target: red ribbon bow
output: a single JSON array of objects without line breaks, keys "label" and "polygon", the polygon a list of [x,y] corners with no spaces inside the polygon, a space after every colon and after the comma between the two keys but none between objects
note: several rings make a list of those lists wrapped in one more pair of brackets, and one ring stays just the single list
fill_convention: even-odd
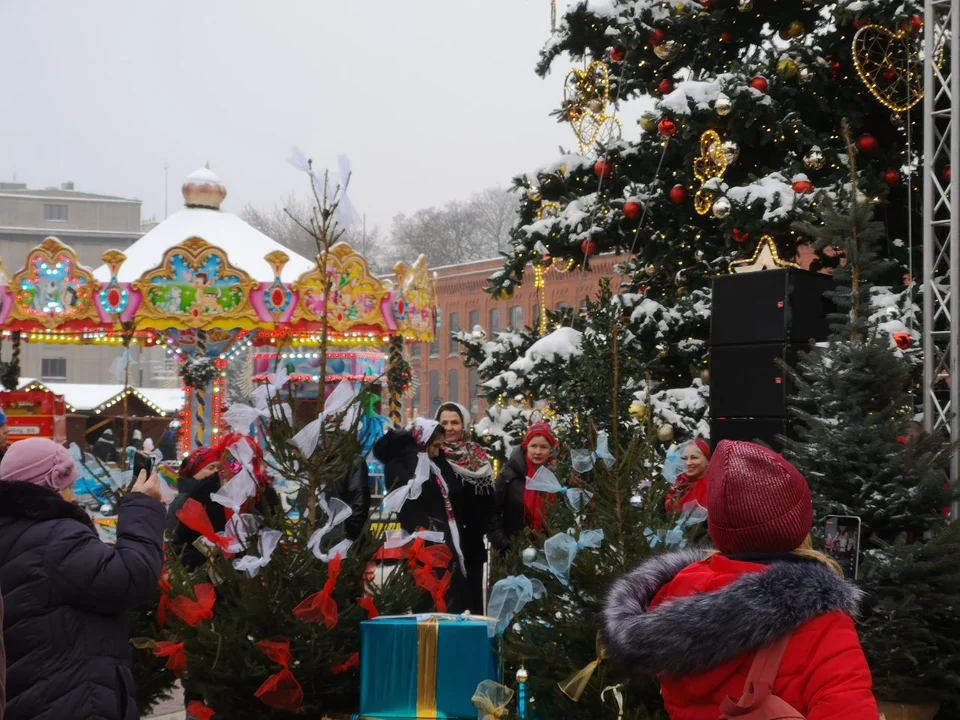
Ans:
[{"label": "red ribbon bow", "polygon": [[181,509],[177,511],[176,516],[185,526],[198,533],[209,541],[225,551],[231,546],[232,542],[230,538],[218,534],[214,531],[211,520],[202,504],[193,498],[188,498]]},{"label": "red ribbon bow", "polygon": [[323,589],[309,596],[294,608],[293,613],[294,617],[304,622],[323,622],[328,629],[335,628],[339,619],[337,603],[332,597],[332,593],[335,588],[341,568],[342,558],[338,555],[328,564],[328,576]]},{"label": "red ribbon bow", "polygon": [[366,595],[357,599],[357,604],[366,611],[368,620],[375,619],[379,614],[372,597]]},{"label": "red ribbon bow", "polygon": [[263,640],[256,643],[256,647],[262,651],[270,660],[280,665],[282,670],[267,678],[255,693],[256,697],[269,707],[294,713],[298,713],[303,701],[303,690],[290,669],[292,658],[289,639],[278,637],[268,640]]},{"label": "red ribbon bow", "polygon": [[416,584],[430,594],[432,598],[437,611],[443,613],[447,611],[448,607],[445,597],[450,587],[452,580],[452,572],[448,570],[442,576],[438,577],[432,568],[427,567],[423,567],[413,571],[413,576]]},{"label": "red ribbon bow", "polygon": [[897,347],[902,350],[906,350],[911,347],[912,341],[910,334],[906,332],[893,333],[893,338]]},{"label": "red ribbon bow", "polygon": [[359,652],[355,652],[350,656],[346,662],[340,665],[331,667],[331,671],[333,675],[338,675],[358,666],[359,664]]},{"label": "red ribbon bow", "polygon": [[164,657],[168,658],[164,667],[172,672],[179,678],[185,670],[187,662],[183,642],[176,643],[168,641],[157,641],[154,646],[154,655],[157,657]]},{"label": "red ribbon bow", "polygon": [[194,700],[189,703],[186,708],[186,713],[188,716],[197,718],[197,720],[209,720],[215,715],[215,711],[200,701]]},{"label": "red ribbon bow", "polygon": [[434,544],[427,546],[426,541],[422,538],[417,538],[412,545],[409,554],[408,566],[412,568],[418,563],[427,567],[434,568],[445,568],[449,566],[453,558],[453,554],[449,547],[445,544]]},{"label": "red ribbon bow", "polygon": [[189,626],[194,627],[198,626],[203,620],[212,619],[216,596],[213,584],[206,583],[194,586],[195,601],[184,595],[179,596],[171,600],[169,604],[170,610]]},{"label": "red ribbon bow", "polygon": [[159,628],[163,628],[166,622],[167,614],[170,609],[170,599],[169,594],[172,589],[167,568],[164,566],[158,584],[161,592],[156,614],[156,620]]}]

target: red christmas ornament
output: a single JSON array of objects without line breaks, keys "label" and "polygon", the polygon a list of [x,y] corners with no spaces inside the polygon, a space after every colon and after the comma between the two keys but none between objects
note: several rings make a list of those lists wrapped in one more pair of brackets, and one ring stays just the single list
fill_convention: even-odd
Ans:
[{"label": "red christmas ornament", "polygon": [[709,11],[713,8],[714,4],[714,0],[700,0],[700,3],[704,9]]},{"label": "red christmas ornament", "polygon": [[673,203],[679,205],[684,204],[687,200],[688,196],[688,192],[685,186],[677,183],[668,193],[669,200]]},{"label": "red christmas ornament", "polygon": [[658,124],[658,130],[661,135],[668,136],[672,136],[676,133],[677,129],[676,123],[671,118],[662,118]]},{"label": "red christmas ornament", "polygon": [[623,213],[626,218],[630,220],[635,220],[640,217],[642,209],[640,203],[633,201],[628,201],[623,206]]},{"label": "red christmas ornament", "polygon": [[610,51],[610,57],[613,62],[622,62],[625,58],[625,51],[620,48],[612,48]]},{"label": "red christmas ornament", "polygon": [[911,336],[905,332],[893,333],[893,338],[897,347],[902,350],[906,350],[909,349],[912,343]]},{"label": "red christmas ornament", "polygon": [[951,166],[947,164],[944,168],[941,173],[941,177],[942,181],[946,183],[950,183],[952,175],[951,174]]},{"label": "red christmas ornament", "polygon": [[738,228],[733,228],[732,233],[732,237],[735,242],[740,243],[746,242],[750,238],[750,234],[745,232],[740,231]]},{"label": "red christmas ornament", "polygon": [[914,15],[907,21],[902,24],[903,31],[912,35],[918,33],[923,27],[923,20],[919,15]]},{"label": "red christmas ornament", "polygon": [[594,166],[594,171],[595,175],[599,178],[605,178],[609,176],[611,172],[611,165],[603,160],[598,160]]},{"label": "red christmas ornament", "polygon": [[657,87],[660,94],[664,95],[668,94],[673,91],[673,86],[672,82],[668,79],[662,79],[659,83]]},{"label": "red christmas ornament", "polygon": [[831,59],[829,61],[829,66],[830,72],[832,77],[835,78],[839,76],[840,68],[840,62],[835,60]]},{"label": "red christmas ornament", "polygon": [[665,39],[665,32],[661,29],[658,28],[653,31],[649,37],[649,41],[650,45],[655,47],[661,44]]},{"label": "red christmas ornament", "polygon": [[766,93],[768,88],[768,82],[763,76],[757,76],[750,80],[749,85],[753,88],[757,90],[762,93]]},{"label": "red christmas ornament", "polygon": [[721,42],[726,43],[733,43],[734,39],[733,35],[729,32],[723,32],[720,37]]},{"label": "red christmas ornament", "polygon": [[878,143],[875,137],[869,134],[863,134],[855,142],[857,149],[864,153],[871,154],[876,151],[878,147]]},{"label": "red christmas ornament", "polygon": [[871,24],[871,19],[868,17],[862,18],[856,17],[853,22],[854,27],[859,29],[862,26]]},{"label": "red christmas ornament", "polygon": [[895,68],[890,67],[883,71],[881,78],[886,84],[890,84],[894,82],[898,79],[898,74]]},{"label": "red christmas ornament", "polygon": [[884,172],[883,179],[888,186],[893,187],[900,183],[900,173],[898,170],[890,168],[892,169],[888,169]]},{"label": "red christmas ornament", "polygon": [[595,255],[597,251],[597,245],[595,241],[591,239],[587,239],[589,240],[584,240],[581,244],[581,249],[584,255],[589,256]]},{"label": "red christmas ornament", "polygon": [[792,188],[796,194],[807,194],[813,192],[813,187],[812,183],[808,180],[797,180],[792,183]]}]

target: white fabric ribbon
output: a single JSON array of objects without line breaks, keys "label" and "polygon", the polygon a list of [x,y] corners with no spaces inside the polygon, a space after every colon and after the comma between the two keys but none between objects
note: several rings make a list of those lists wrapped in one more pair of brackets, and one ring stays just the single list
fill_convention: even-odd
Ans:
[{"label": "white fabric ribbon", "polygon": [[309,458],[316,450],[325,423],[338,413],[346,411],[340,426],[343,429],[350,428],[356,420],[360,408],[353,404],[357,395],[352,383],[347,380],[342,380],[324,403],[323,410],[317,418],[309,423],[294,436],[290,441],[300,452],[305,458]]},{"label": "white fabric ribbon", "polygon": [[241,470],[216,492],[210,495],[211,500],[231,509],[234,513],[238,513],[242,504],[256,493],[257,489],[252,463],[254,455],[254,451],[244,439],[233,444],[229,449],[241,464]]},{"label": "white fabric ribbon", "polygon": [[445,538],[443,532],[435,531],[421,530],[410,534],[403,530],[388,532],[384,545],[384,549],[393,549],[402,547],[417,539],[422,539],[426,542],[437,543],[443,543]]},{"label": "white fabric ribbon", "polygon": [[231,539],[231,544],[226,550],[228,553],[235,554],[242,552],[248,549],[249,545],[249,538],[257,533],[260,528],[260,521],[255,515],[249,514],[242,514],[236,513],[226,523],[223,535]]},{"label": "white fabric ribbon", "polygon": [[310,175],[317,196],[324,197],[328,204],[334,203],[337,198],[337,188],[340,187],[340,196],[336,214],[337,221],[346,227],[351,227],[359,222],[359,215],[347,196],[347,190],[351,173],[349,160],[347,156],[342,154],[338,156],[338,177],[335,182],[328,180],[326,171],[320,172],[312,168],[309,160],[304,152],[294,145],[286,161],[296,169]]},{"label": "white fabric ribbon", "polygon": [[344,542],[340,543],[329,552],[325,554],[321,549],[321,543],[324,537],[336,527],[346,521],[352,514],[352,509],[344,502],[337,498],[327,498],[321,490],[318,495],[317,504],[327,517],[324,525],[315,531],[308,540],[307,546],[317,558],[326,563],[338,554],[344,556],[352,543],[346,540],[348,544],[343,548]]},{"label": "white fabric ribbon", "polygon": [[282,531],[269,529],[261,531],[258,541],[260,556],[249,554],[233,561],[232,566],[239,572],[246,572],[248,576],[252,578],[256,576],[262,568],[269,564],[273,553],[283,535]]},{"label": "white fabric ribbon", "polygon": [[276,372],[268,375],[266,381],[255,388],[251,395],[255,408],[259,410],[267,410],[270,404],[278,395],[280,391],[287,383],[290,377],[286,371],[285,366],[281,365]]},{"label": "white fabric ribbon", "polygon": [[288,423],[292,423],[293,415],[291,406],[287,403],[275,404],[264,409],[260,409],[240,403],[234,403],[223,413],[222,418],[235,432],[245,435],[251,435],[250,428],[261,419],[269,421],[275,417],[285,418]]}]

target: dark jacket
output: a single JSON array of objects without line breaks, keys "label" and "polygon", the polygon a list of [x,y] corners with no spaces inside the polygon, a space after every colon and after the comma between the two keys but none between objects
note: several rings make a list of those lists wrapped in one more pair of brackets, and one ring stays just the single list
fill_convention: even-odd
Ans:
[{"label": "dark jacket", "polygon": [[[189,498],[196,500],[204,506],[215,533],[222,533],[226,526],[227,517],[225,507],[210,499],[211,495],[217,492],[221,486],[219,475],[215,474],[198,482],[181,505]],[[188,569],[194,569],[204,565],[205,557],[194,545],[200,534],[177,521],[174,527],[170,543],[170,551],[181,558],[181,563]],[[267,486],[255,508],[262,513],[281,505],[279,497],[273,487]]]},{"label": "dark jacket", "polygon": [[112,439],[101,436],[94,444],[92,450],[92,454],[104,463],[111,462],[115,463],[118,462],[119,456],[118,451]]},{"label": "dark jacket", "polygon": [[6,702],[5,688],[6,684],[6,658],[5,654],[2,629],[3,627],[3,608],[2,595],[0,595],[0,720],[3,720]]},{"label": "dark jacket", "polygon": [[125,611],[154,598],[162,565],[162,532],[164,516],[162,504],[138,492],[125,497],[120,506],[115,547],[101,543],[93,524],[84,511],[46,488],[20,482],[0,482],[0,581],[6,604],[3,631],[6,649],[7,687],[6,720],[137,720],[136,700]]},{"label": "dark jacket", "polygon": [[178,493],[167,509],[167,513],[165,525],[165,534],[170,537],[176,529],[178,522],[176,514],[183,506],[190,495],[196,488],[200,481],[192,477],[180,477],[178,480]]},{"label": "dark jacket", "polygon": [[859,591],[816,561],[790,554],[728,557],[716,554],[705,559],[702,550],[656,555],[613,584],[606,601],[604,640],[607,661],[630,673],[645,676],[660,674],[663,700],[670,717],[688,720],[715,720],[719,704],[728,697],[740,698],[755,652],[790,634],[789,642],[772,691],[810,720],[876,720],[879,714],[871,690],[871,677],[853,621],[860,597]]},{"label": "dark jacket", "polygon": [[[341,483],[335,486],[328,484],[324,490],[324,494],[328,501],[332,498],[339,499],[348,505],[352,511],[351,516],[344,522],[343,527],[347,538],[354,542],[360,537],[370,513],[371,495],[369,480],[369,471],[366,461],[362,458],[357,458],[352,467]],[[305,487],[297,493],[296,504],[301,511],[308,507],[309,489]]]},{"label": "dark jacket", "polygon": [[494,508],[488,536],[492,546],[498,550],[506,550],[512,536],[523,531],[526,526],[524,495],[526,485],[527,467],[525,452],[522,448],[516,448],[496,479],[494,495]]}]

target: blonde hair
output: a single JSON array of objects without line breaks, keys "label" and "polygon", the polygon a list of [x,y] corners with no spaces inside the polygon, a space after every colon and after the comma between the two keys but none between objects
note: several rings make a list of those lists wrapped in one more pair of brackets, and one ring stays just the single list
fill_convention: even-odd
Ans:
[{"label": "blonde hair", "polygon": [[[816,561],[827,567],[833,573],[839,577],[844,579],[844,574],[840,565],[834,560],[826,554],[814,549],[811,536],[809,534],[797,549],[791,553],[802,557]],[[719,550],[713,550],[708,553],[707,557],[717,554],[719,554]]]}]

